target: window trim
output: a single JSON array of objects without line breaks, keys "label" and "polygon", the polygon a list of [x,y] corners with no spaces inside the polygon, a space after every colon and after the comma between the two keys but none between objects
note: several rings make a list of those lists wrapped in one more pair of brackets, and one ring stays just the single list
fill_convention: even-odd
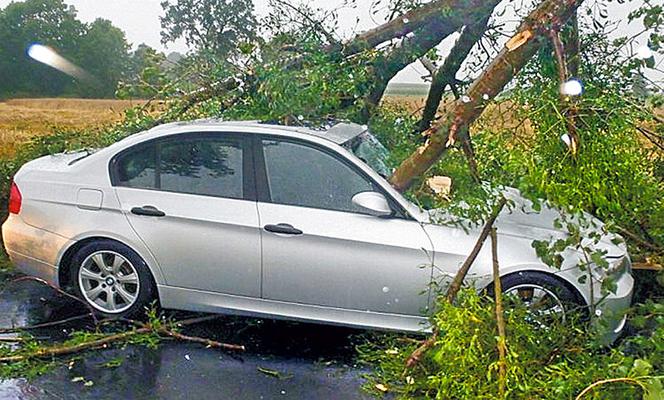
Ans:
[{"label": "window trim", "polygon": [[[114,155],[109,162],[109,175],[112,187],[120,187],[130,189],[154,191],[159,192],[227,199],[256,201],[256,190],[254,164],[252,147],[250,139],[246,135],[234,132],[226,132],[214,131],[210,132],[202,131],[193,131],[173,134],[150,139],[133,145],[118,152]],[[159,171],[160,167],[160,157],[159,148],[164,142],[204,139],[211,139],[235,141],[239,143],[242,154],[242,174],[243,196],[240,198],[197,193],[192,193],[170,190],[165,190],[160,188],[160,175]],[[119,180],[119,160],[128,153],[143,149],[150,146],[155,146],[155,188],[142,188],[123,185]]]},{"label": "window trim", "polygon": [[267,175],[267,171],[262,142],[264,140],[269,140],[287,142],[298,144],[323,152],[344,164],[354,172],[373,185],[376,191],[383,195],[394,212],[393,215],[379,218],[395,218],[409,220],[415,220],[376,180],[344,156],[325,146],[314,142],[299,138],[278,135],[262,134],[257,134],[252,138],[253,156],[255,164],[254,168],[256,187],[257,201],[281,205],[353,214],[377,217],[368,213],[340,210],[336,210],[324,208],[278,203],[272,201],[270,191]]}]

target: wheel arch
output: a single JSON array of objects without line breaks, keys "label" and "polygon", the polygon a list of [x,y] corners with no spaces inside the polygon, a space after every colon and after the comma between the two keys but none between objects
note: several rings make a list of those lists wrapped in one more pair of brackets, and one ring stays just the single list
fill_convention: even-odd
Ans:
[{"label": "wheel arch", "polygon": [[146,257],[144,253],[136,249],[136,247],[129,244],[125,241],[110,236],[100,235],[96,235],[81,238],[75,241],[64,251],[58,263],[58,283],[60,287],[68,287],[71,283],[71,262],[75,254],[83,247],[88,244],[100,241],[110,241],[125,246],[134,252],[145,261],[156,289],[161,280],[161,276],[160,272],[153,264],[152,256]]},{"label": "wheel arch", "polygon": [[[546,270],[535,268],[530,269],[524,269],[508,272],[500,276],[501,281],[508,277],[518,275],[521,273],[529,273],[545,275],[555,280],[568,289],[575,295],[575,300],[580,304],[586,306],[590,305],[587,300],[580,291],[577,286],[564,277]],[[494,282],[493,280],[484,287],[482,291],[493,294],[494,286]]]}]

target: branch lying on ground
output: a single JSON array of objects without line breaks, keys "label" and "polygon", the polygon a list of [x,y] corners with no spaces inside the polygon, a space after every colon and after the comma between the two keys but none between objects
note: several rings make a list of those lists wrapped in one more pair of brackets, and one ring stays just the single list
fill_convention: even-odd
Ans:
[{"label": "branch lying on ground", "polygon": [[[156,326],[129,319],[117,320],[138,327],[130,331],[112,334],[93,340],[68,346],[62,345],[40,348],[32,352],[21,354],[17,354],[0,357],[0,363],[17,362],[33,359],[64,356],[88,350],[101,348],[114,343],[125,342],[134,337],[143,334],[154,334],[173,338],[177,340],[186,341],[202,344],[206,346],[232,351],[244,351],[245,347],[241,345],[229,344],[201,337],[189,336],[179,333],[176,329],[180,327],[196,324],[219,318],[219,315],[211,315],[176,321],[167,325],[161,325]],[[93,318],[97,327],[100,323],[94,315],[94,310],[89,314],[76,316],[62,320],[20,328],[3,328],[0,333],[8,333],[50,327],[89,317]],[[11,282],[17,282],[31,280],[41,283],[66,296],[89,307],[89,305],[76,297],[56,287],[41,279],[33,277],[22,277]],[[26,342],[24,338],[0,338],[0,342]]]},{"label": "branch lying on ground", "polygon": [[[446,293],[445,300],[450,303],[453,303],[462,286],[463,282],[484,244],[492,229],[496,219],[506,204],[506,199],[501,197],[485,224],[471,252],[455,276]],[[406,369],[411,368],[419,362],[426,351],[435,345],[439,333],[435,326],[432,335],[419,346],[409,357],[406,362]]]},{"label": "branch lying on ground", "polygon": [[[239,345],[224,343],[205,338],[184,335],[171,328],[164,326],[155,327],[149,324],[144,324],[137,321],[129,321],[141,327],[131,331],[107,335],[101,338],[69,346],[55,346],[40,348],[31,353],[12,355],[0,357],[0,363],[17,362],[33,359],[56,357],[60,357],[94,349],[102,348],[115,343],[123,343],[128,341],[132,338],[142,334],[155,334],[161,337],[167,336],[181,341],[185,341],[202,344],[208,347],[212,347],[232,351],[245,351],[244,345]],[[207,320],[216,318],[216,315],[205,319],[199,318],[177,322],[172,325],[179,326],[189,325]]]},{"label": "branch lying on ground", "polygon": [[89,313],[55,321],[33,325],[21,327],[7,328],[0,328],[0,334],[13,333],[48,328],[69,323],[70,322],[91,318],[93,314]]}]

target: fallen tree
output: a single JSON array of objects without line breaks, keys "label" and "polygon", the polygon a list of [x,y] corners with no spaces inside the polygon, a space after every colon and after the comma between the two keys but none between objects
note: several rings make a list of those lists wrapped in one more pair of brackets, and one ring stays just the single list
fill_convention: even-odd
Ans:
[{"label": "fallen tree", "polygon": [[471,85],[467,91],[439,121],[429,129],[429,139],[425,145],[402,162],[390,178],[390,182],[397,190],[404,191],[408,189],[416,178],[423,175],[449,148],[459,142],[469,142],[468,126],[477,119],[484,109],[488,101],[496,97],[512,79],[527,63],[548,36],[551,30],[558,30],[575,12],[583,0],[545,0],[527,17],[501,51],[490,64]]}]

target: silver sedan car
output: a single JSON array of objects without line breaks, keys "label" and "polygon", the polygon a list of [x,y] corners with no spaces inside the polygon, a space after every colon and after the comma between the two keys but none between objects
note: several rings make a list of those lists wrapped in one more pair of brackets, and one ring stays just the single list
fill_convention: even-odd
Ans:
[{"label": "silver sedan car", "polygon": [[[8,219],[1,228],[8,255],[19,270],[70,290],[105,316],[126,316],[140,312],[155,297],[164,308],[292,319],[371,328],[410,331],[426,329],[427,313],[435,306],[435,287],[446,286],[469,254],[480,233],[434,223],[432,213],[421,210],[389,185],[383,176],[388,173],[380,158],[384,149],[362,126],[342,123],[324,131],[244,122],[203,121],[163,125],[131,136],[101,150],[46,156],[25,164],[13,179]],[[534,214],[515,190],[505,192],[522,206],[503,211],[497,221],[502,288],[545,312],[564,312],[569,305],[597,305],[597,314],[611,315],[608,324],[615,335],[624,327],[624,312],[630,304],[633,287],[630,260],[624,245],[615,245],[608,237],[600,243],[612,264],[617,290],[605,296],[601,292],[599,279],[580,284],[579,255],[569,250],[561,269],[551,269],[538,258],[531,245],[533,240],[557,237],[551,223],[558,214],[551,208]],[[491,246],[484,245],[465,282],[481,290],[492,288]]]}]

